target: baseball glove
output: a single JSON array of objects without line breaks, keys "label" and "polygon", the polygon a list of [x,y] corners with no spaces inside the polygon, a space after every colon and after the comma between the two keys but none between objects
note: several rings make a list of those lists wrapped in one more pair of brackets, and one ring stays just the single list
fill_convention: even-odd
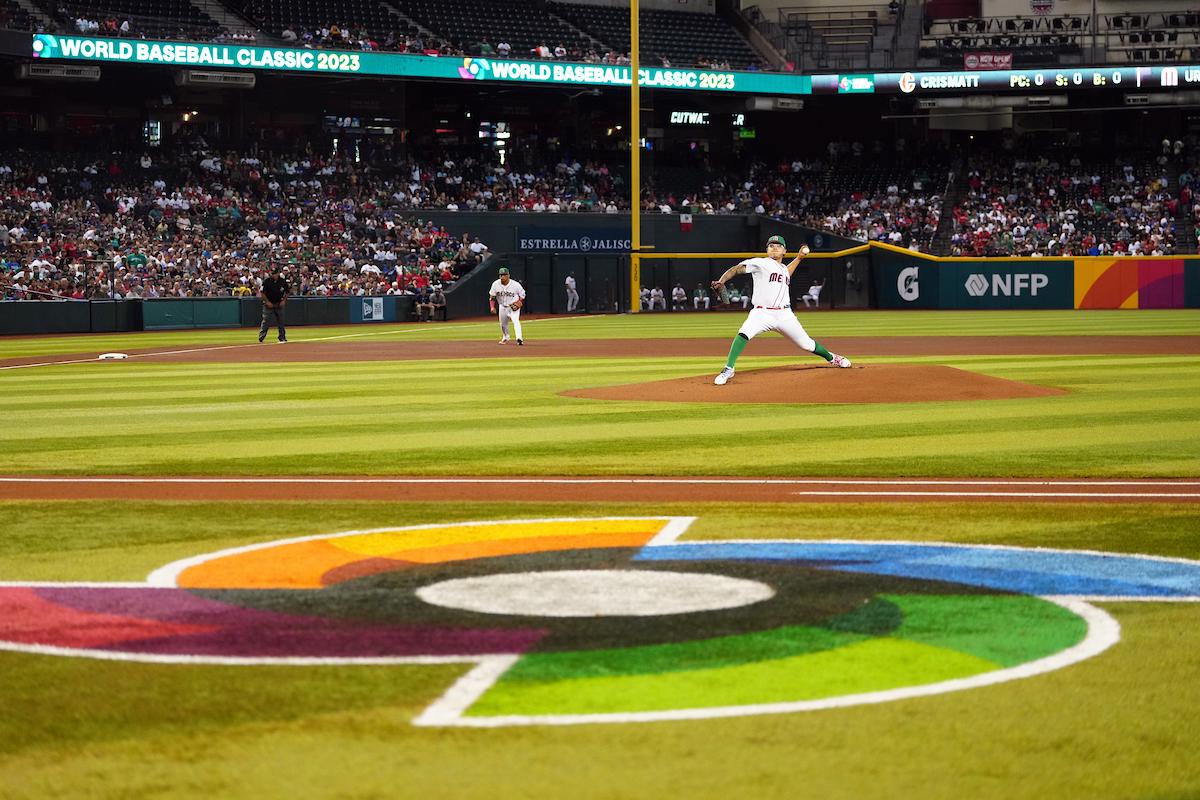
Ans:
[{"label": "baseball glove", "polygon": [[523,305],[523,301],[517,300],[509,305],[511,310],[517,310],[521,309]]}]

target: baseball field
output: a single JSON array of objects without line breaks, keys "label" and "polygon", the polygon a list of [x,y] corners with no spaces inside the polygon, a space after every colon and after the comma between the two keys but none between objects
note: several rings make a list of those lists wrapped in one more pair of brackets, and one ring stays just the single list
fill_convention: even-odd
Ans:
[{"label": "baseball field", "polygon": [[256,343],[252,329],[0,339],[0,665],[0,797],[674,797],[1185,798],[1199,796],[1200,632],[1200,311],[801,312],[808,333],[855,366],[833,369],[774,335],[751,341],[727,387],[711,385],[743,315],[712,312],[528,319],[524,347],[498,346],[495,320],[289,330],[289,343]]}]

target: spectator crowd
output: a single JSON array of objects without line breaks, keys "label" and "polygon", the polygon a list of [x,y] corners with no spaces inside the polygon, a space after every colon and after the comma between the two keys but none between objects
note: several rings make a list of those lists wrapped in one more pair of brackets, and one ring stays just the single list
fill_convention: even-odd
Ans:
[{"label": "spectator crowd", "polygon": [[205,297],[255,295],[271,262],[282,262],[296,294],[323,296],[415,293],[434,286],[448,287],[487,256],[488,246],[466,233],[459,236],[409,213],[438,190],[439,178],[412,162],[385,176],[366,169],[356,169],[338,159],[307,156],[265,159],[250,154],[216,153],[199,140],[176,153],[132,158],[69,156],[13,152],[0,153],[0,289],[5,299]]},{"label": "spectator crowd", "polygon": [[[282,261],[296,293],[321,296],[417,293],[438,286],[446,288],[489,255],[480,239],[421,219],[429,211],[499,211],[537,213],[618,213],[629,209],[617,153],[580,158],[561,153],[516,153],[503,165],[478,155],[441,154],[422,159],[396,153],[391,144],[363,146],[354,156],[316,154],[311,144],[301,152],[223,151],[192,135],[174,146],[131,155],[0,151],[0,289],[5,299],[114,297],[125,298],[255,295],[269,264]],[[962,174],[950,181],[947,163],[935,157],[885,159],[877,167],[861,167],[862,153],[877,155],[878,144],[841,143],[814,158],[703,172],[703,184],[690,193],[649,185],[641,197],[642,211],[676,214],[761,214],[860,241],[878,241],[929,251],[941,227],[942,253],[961,256],[1168,255],[1176,252],[1176,217],[1200,228],[1199,149],[1167,140],[1161,152],[1130,154],[1086,164],[1077,153],[1000,147],[968,160]],[[674,286],[670,292],[647,298],[648,306],[685,305],[696,309],[731,302]],[[958,188],[951,218],[939,223],[947,180]]]},{"label": "spectator crowd", "polygon": [[955,205],[950,254],[962,256],[1169,255],[1176,251],[1176,218],[1182,198],[1190,198],[1192,177],[1178,179],[1181,186],[1171,186],[1170,165],[1183,148],[1167,141],[1165,158],[1128,154],[1113,159],[1085,164],[1078,154],[1015,150],[984,155],[969,162],[965,178],[965,197]]}]

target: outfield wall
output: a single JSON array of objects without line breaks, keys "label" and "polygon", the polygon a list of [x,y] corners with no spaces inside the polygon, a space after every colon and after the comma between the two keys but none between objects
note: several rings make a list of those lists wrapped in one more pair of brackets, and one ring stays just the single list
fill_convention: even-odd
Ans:
[{"label": "outfield wall", "polygon": [[[1200,308],[1200,257],[939,258],[875,242],[832,252],[813,253],[791,286],[794,308],[811,280],[823,280],[822,307],[844,308],[980,310]],[[262,302],[257,298],[171,298],[152,300],[106,301],[0,301],[0,335],[104,332],[259,326]],[[497,252],[447,293],[449,319],[487,314],[487,291],[499,266],[508,265],[527,290],[532,314],[565,313],[564,278],[575,274],[581,299],[580,311],[607,313],[628,311],[628,254],[599,252]],[[287,304],[288,326],[359,324],[409,321],[415,317],[412,296],[377,297],[292,297]],[[659,253],[642,261],[642,284],[667,289],[679,282],[689,291],[712,280],[738,259],[759,254],[756,249],[742,252]],[[772,224],[789,236],[789,245],[811,234]]]},{"label": "outfield wall", "polygon": [[[175,330],[205,328],[254,327],[260,326],[262,305],[258,298],[171,298],[154,300],[38,301],[0,301],[0,334],[38,334]],[[413,318],[415,307],[411,296],[390,296],[386,297],[293,297],[288,300],[285,319],[287,326],[363,324],[407,321]]]},{"label": "outfield wall", "polygon": [[939,258],[872,242],[870,250],[876,307],[886,309],[1163,309],[1200,307],[1200,257],[1086,257],[1064,258]]}]

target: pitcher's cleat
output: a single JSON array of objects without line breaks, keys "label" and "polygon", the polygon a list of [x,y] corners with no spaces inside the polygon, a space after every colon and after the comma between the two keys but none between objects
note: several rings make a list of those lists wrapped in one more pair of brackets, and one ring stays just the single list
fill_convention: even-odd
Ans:
[{"label": "pitcher's cleat", "polygon": [[509,336],[508,338],[507,336],[499,340],[498,344],[501,345],[507,344],[509,340]]},{"label": "pitcher's cleat", "polygon": [[833,354],[831,364],[837,367],[844,368],[849,368],[852,366],[852,362],[847,358],[841,355]]},{"label": "pitcher's cleat", "polygon": [[523,346],[523,340],[519,338],[516,341],[518,346]]},{"label": "pitcher's cleat", "polygon": [[730,367],[725,367],[714,379],[714,385],[724,385],[733,377],[735,370]]}]

